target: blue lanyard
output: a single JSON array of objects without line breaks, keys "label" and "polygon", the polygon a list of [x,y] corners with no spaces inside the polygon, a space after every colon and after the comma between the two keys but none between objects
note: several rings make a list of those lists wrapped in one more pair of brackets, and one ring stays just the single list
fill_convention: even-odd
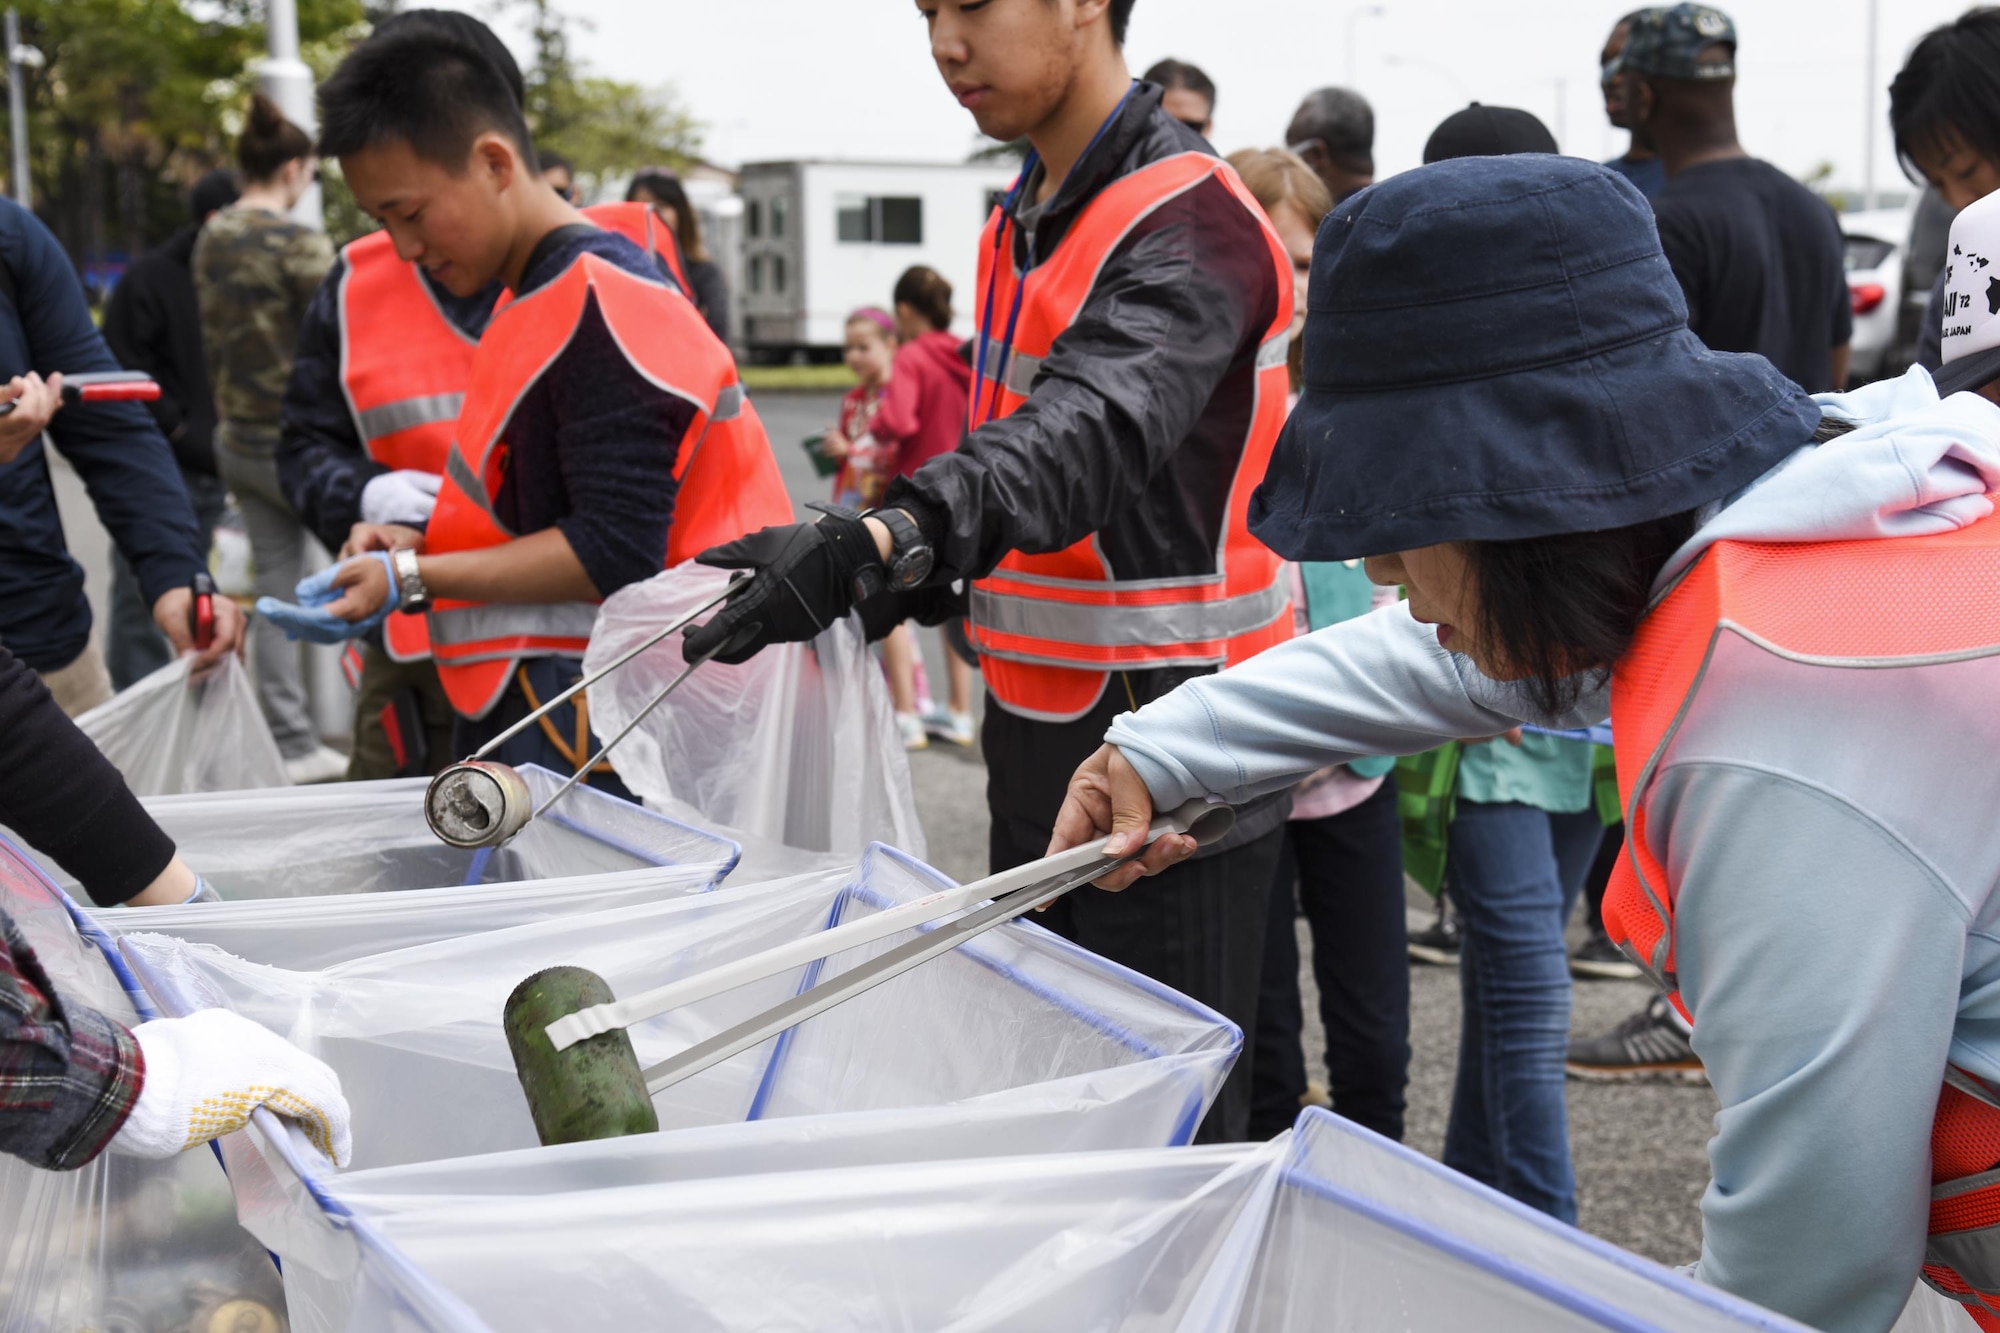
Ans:
[{"label": "blue lanyard", "polygon": [[[975,368],[974,405],[985,399],[986,362],[993,317],[994,287],[1001,262],[1012,263],[1011,251],[1003,256],[1003,244],[1008,236],[1014,209],[1025,185],[1040,162],[1039,154],[1032,147],[1016,180],[1001,204],[1001,221],[995,232],[981,318]],[[994,391],[987,405],[987,420],[997,413],[998,401],[1011,356],[1027,278],[1038,262],[1034,237],[1030,238],[1025,265],[1016,284],[1005,330],[1003,347],[993,371]],[[1076,162],[1080,166],[1119,117],[1137,86],[1133,82],[1112,112],[1099,127]]]}]

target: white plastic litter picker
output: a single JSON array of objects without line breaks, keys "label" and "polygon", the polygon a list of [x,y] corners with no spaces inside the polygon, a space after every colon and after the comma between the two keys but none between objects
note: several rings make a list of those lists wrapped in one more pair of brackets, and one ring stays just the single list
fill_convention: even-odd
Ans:
[{"label": "white plastic litter picker", "polygon": [[[687,662],[685,667],[539,807],[534,808],[527,784],[510,765],[483,758],[553,710],[673,634],[684,630],[695,618],[726,600],[750,575],[738,574],[722,592],[669,624],[597,672],[580,679],[486,743],[466,759],[443,769],[430,783],[425,794],[425,816],[430,828],[442,841],[459,848],[498,847],[554,805],[700,666],[735,642],[724,643],[707,654]],[[755,626],[748,626],[743,634],[755,633]]]},{"label": "white plastic litter picker", "polygon": [[[939,892],[709,970],[618,1002],[598,975],[574,966],[546,969],[520,983],[504,1006],[503,1025],[538,1134],[544,1145],[651,1131],[658,1126],[650,1098],[674,1085],[1107,873],[1137,858],[1153,840],[1170,833],[1188,834],[1204,847],[1221,838],[1235,823],[1233,808],[1193,801],[1156,820],[1135,852],[1110,857],[1103,838],[954,889]],[[709,1038],[642,1072],[626,1028],[674,1009],[961,912],[958,917]]]}]

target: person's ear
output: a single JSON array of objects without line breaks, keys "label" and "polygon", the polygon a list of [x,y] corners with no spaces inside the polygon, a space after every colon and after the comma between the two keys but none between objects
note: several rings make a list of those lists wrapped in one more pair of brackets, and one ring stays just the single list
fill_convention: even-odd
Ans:
[{"label": "person's ear", "polygon": [[1649,123],[1657,109],[1657,100],[1651,82],[1643,77],[1633,77],[1628,80],[1626,93],[1629,113],[1632,119],[1641,124]]},{"label": "person's ear", "polygon": [[1076,28],[1081,29],[1095,22],[1102,20],[1108,24],[1109,18],[1110,0],[1075,0],[1073,23]]},{"label": "person's ear", "polygon": [[473,166],[483,180],[487,181],[496,193],[506,191],[514,184],[519,166],[514,147],[501,135],[491,130],[478,136],[473,144]]}]

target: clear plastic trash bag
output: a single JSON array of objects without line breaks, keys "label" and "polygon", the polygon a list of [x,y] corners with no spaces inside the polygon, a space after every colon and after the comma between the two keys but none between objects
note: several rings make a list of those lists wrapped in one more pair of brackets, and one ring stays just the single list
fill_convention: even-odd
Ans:
[{"label": "clear plastic trash bag", "polygon": [[[849,616],[808,644],[773,645],[743,665],[704,664],[612,751],[611,762],[629,787],[653,806],[680,801],[722,831],[739,830],[792,847],[857,856],[872,842],[884,842],[922,858],[926,849],[888,691],[855,617]],[[593,673],[719,593],[728,582],[728,572],[688,563],[616,592],[603,603],[584,664]],[[601,739],[617,735],[684,667],[681,636],[675,633],[588,690],[593,729]]]},{"label": "clear plastic trash bag", "polygon": [[[648,857],[684,856],[686,862],[597,874],[430,889],[236,901],[210,905],[80,911],[23,853],[0,839],[0,904],[22,928],[63,998],[94,1006],[129,1025],[157,1014],[141,991],[134,1000],[110,961],[118,956],[111,938],[124,931],[167,932],[197,948],[222,949],[264,965],[296,969],[332,967],[355,957],[580,913],[606,910],[710,891],[734,862],[734,844],[674,826],[622,801],[579,827],[652,839]],[[247,1328],[275,1327],[259,1311],[284,1316],[284,1291],[267,1252],[237,1224],[235,1200],[215,1153],[199,1148],[164,1163],[107,1155],[73,1173],[52,1173],[0,1156],[0,1329],[207,1329],[220,1310]],[[303,788],[239,798],[248,803],[283,799],[296,809],[324,806],[339,788]],[[202,798],[171,798],[186,807]]]},{"label": "clear plastic trash bag", "polygon": [[881,1164],[748,1175],[677,1152],[668,1135],[616,1141],[624,1160],[577,1187],[532,1153],[441,1164],[426,1171],[361,1173],[334,1181],[328,1200],[352,1225],[347,1278],[286,1269],[297,1328],[520,1332],[561,1327],[798,1330],[1125,1330],[1152,1333],[1378,1333],[1382,1330],[1802,1330],[1800,1326],[1534,1213],[1404,1148],[1314,1109],[1289,1133],[1266,1144]]},{"label": "clear plastic trash bag", "polygon": [[[355,1114],[356,1161],[338,1174],[272,1119],[273,1136],[233,1135],[225,1146],[244,1224],[284,1257],[292,1298],[321,1314],[294,1317],[296,1328],[345,1328],[365,1236],[331,1217],[348,1182],[428,1177],[493,1162],[525,1167],[565,1186],[975,1155],[1073,1151],[1186,1142],[1241,1046],[1241,1032],[1212,1012],[1030,925],[1005,926],[656,1097],[663,1133],[610,1142],[539,1148],[498,1021],[503,1000],[521,978],[551,964],[585,965],[627,995],[938,889],[941,877],[891,850],[872,848],[857,868],[553,921],[297,971],[255,965],[183,940],[127,933],[119,944],[148,988],[171,1012],[218,1002],[284,1033],[337,1068]],[[908,933],[656,1018],[632,1030],[644,1066],[908,938]],[[391,1327],[354,1315],[353,1327]]]},{"label": "clear plastic trash bag", "polygon": [[282,787],[289,785],[281,755],[262,714],[253,684],[239,659],[231,655],[201,680],[190,679],[190,658],[181,658],[145,677],[75,721],[124,776],[129,787],[140,796]]},{"label": "clear plastic trash bag", "polygon": [[[554,879],[673,866],[702,870],[719,882],[736,865],[743,849],[732,840],[586,787],[575,788],[502,848],[477,851],[450,847],[430,830],[423,814],[424,778],[145,799],[145,808],[175,842],[180,855],[227,899],[341,895]],[[535,765],[519,769],[537,805],[555,791],[563,779]],[[83,898],[74,881],[53,862],[44,860],[43,868],[74,897]]]}]

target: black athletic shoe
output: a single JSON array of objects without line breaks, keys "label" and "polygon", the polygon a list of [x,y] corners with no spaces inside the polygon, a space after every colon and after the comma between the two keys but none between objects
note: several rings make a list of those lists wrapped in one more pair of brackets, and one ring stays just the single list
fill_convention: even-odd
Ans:
[{"label": "black athletic shoe", "polygon": [[1569,1043],[1565,1072],[1584,1081],[1674,1083],[1706,1086],[1708,1077],[1664,995],[1656,995],[1642,1011],[1626,1019],[1610,1032],[1593,1037],[1574,1039]]},{"label": "black athletic shoe", "polygon": [[1643,976],[1642,969],[1628,958],[1606,935],[1594,933],[1570,956],[1569,969],[1573,977],[1586,980],[1608,979],[1621,980],[1633,980]]},{"label": "black athletic shoe", "polygon": [[1438,918],[1431,927],[1408,936],[1408,954],[1412,960],[1433,965],[1456,966],[1459,960],[1460,938],[1459,926],[1445,899],[1440,896]]}]

